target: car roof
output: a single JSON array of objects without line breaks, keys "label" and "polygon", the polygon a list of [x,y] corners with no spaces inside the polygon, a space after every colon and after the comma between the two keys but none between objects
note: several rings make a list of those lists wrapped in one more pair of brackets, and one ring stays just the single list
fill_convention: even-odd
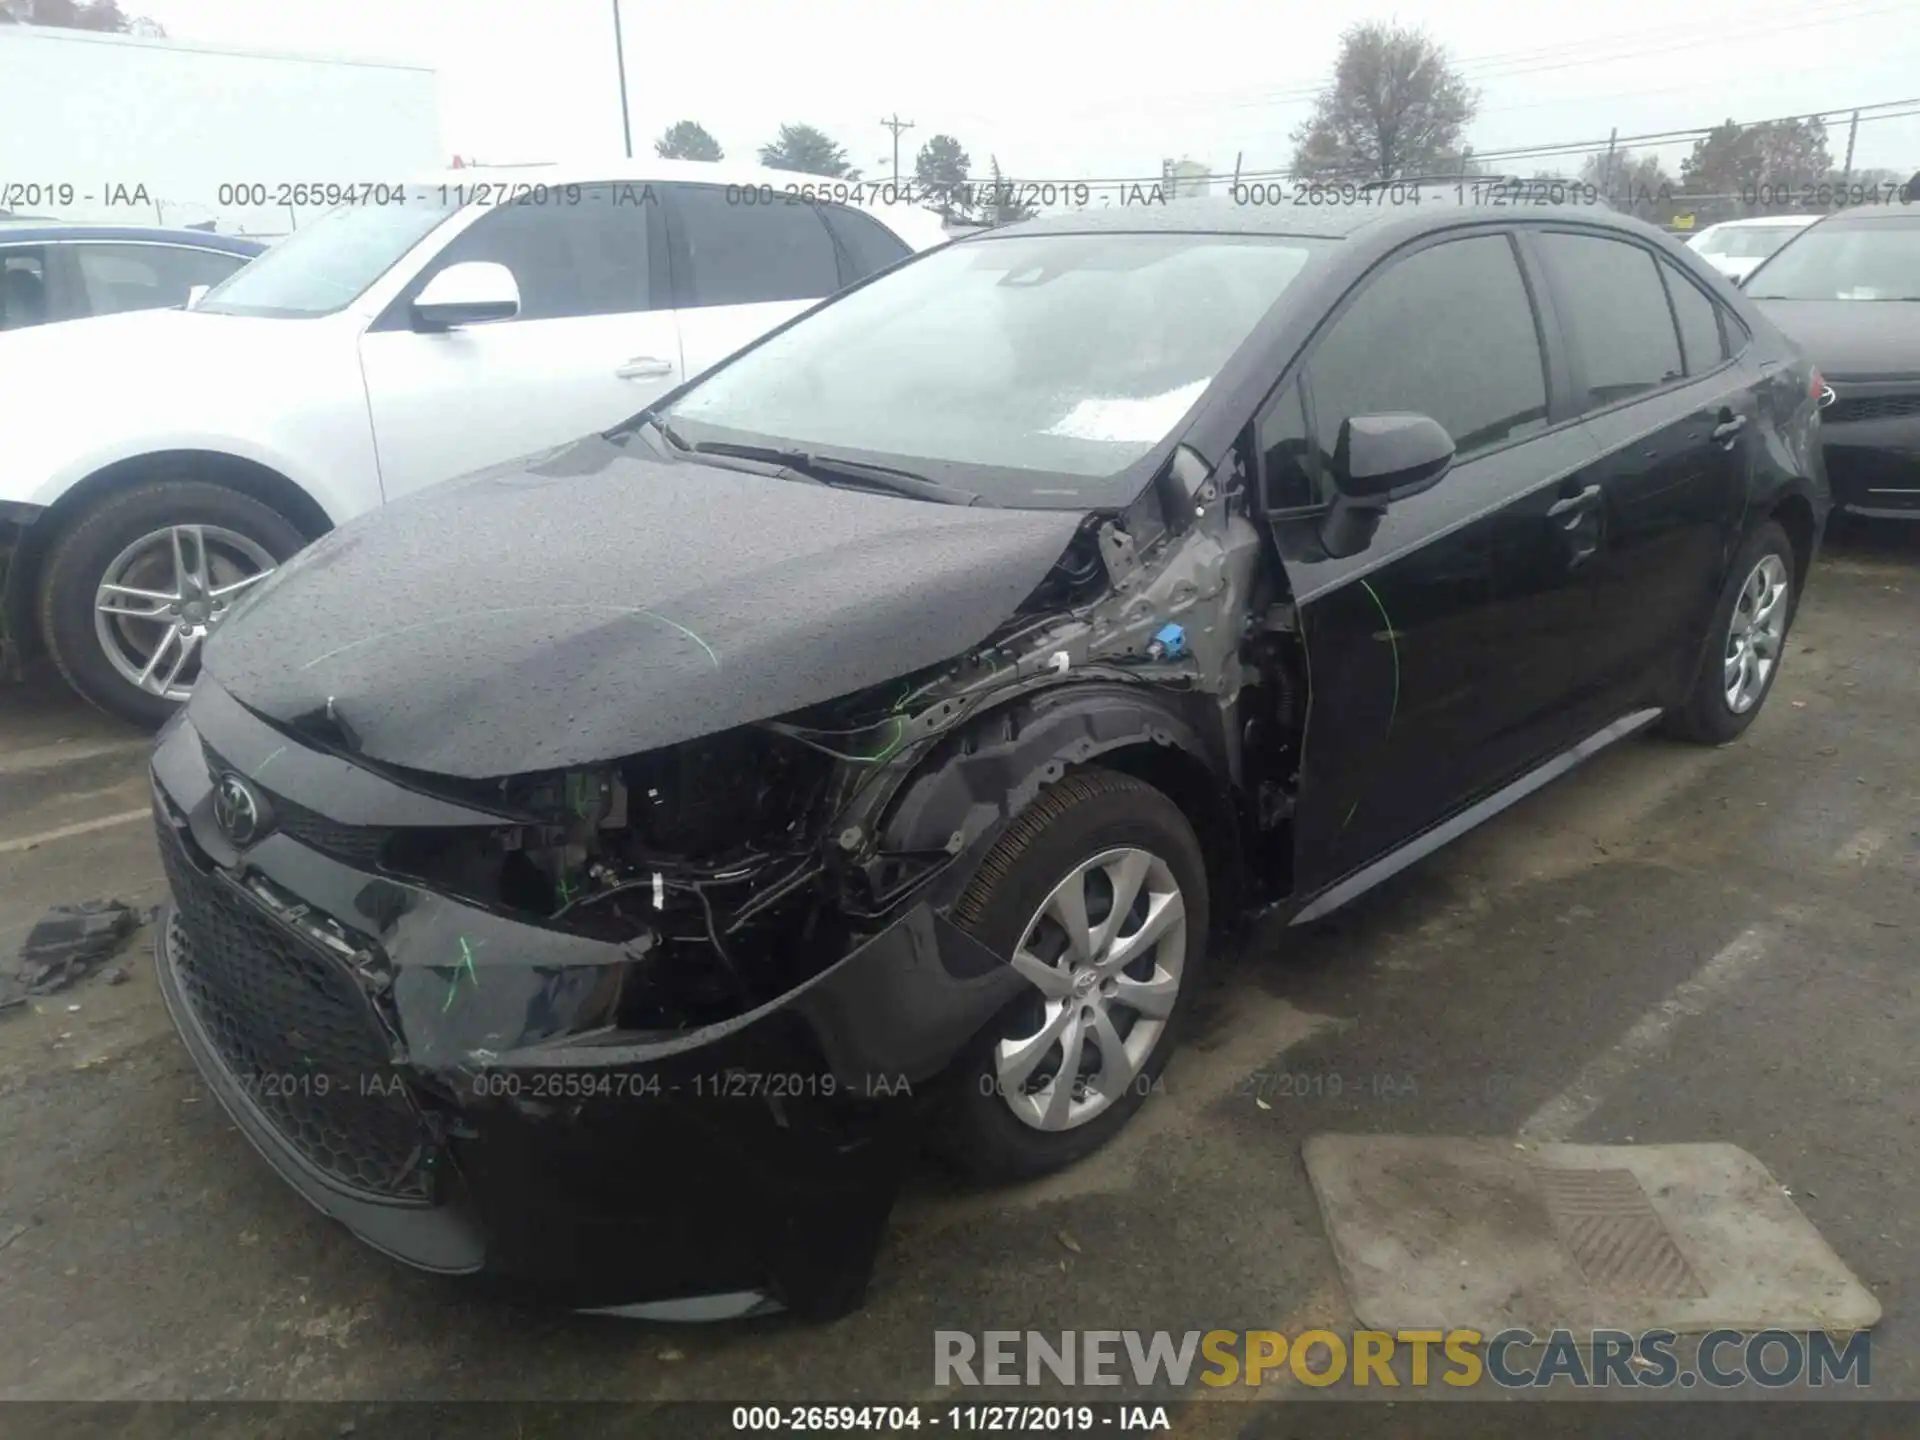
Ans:
[{"label": "car roof", "polygon": [[74,242],[78,241],[156,243],[205,249],[246,256],[256,255],[267,247],[262,241],[183,228],[132,226],[29,220],[0,218],[0,244]]},{"label": "car roof", "polygon": [[1046,215],[963,238],[959,243],[972,243],[995,236],[1091,233],[1156,232],[1347,239],[1368,231],[1398,227],[1410,233],[1468,222],[1505,223],[1519,218],[1571,220],[1644,234],[1656,229],[1604,205],[1490,204],[1456,200],[1450,192],[1426,194],[1416,203],[1382,190],[1379,200],[1337,204],[1244,204],[1221,195],[1156,203],[1121,204]]},{"label": "car roof", "polygon": [[[508,165],[475,165],[441,170],[417,177],[412,183],[421,186],[475,187],[482,184],[540,186],[606,184],[699,184],[771,189],[776,195],[793,186],[880,218],[915,249],[928,249],[948,239],[937,213],[890,192],[890,181],[868,178],[854,180],[727,161],[713,162],[635,158],[587,162],[571,161]],[[901,182],[902,192],[916,183],[910,180]]]},{"label": "car roof", "polygon": [[613,182],[642,183],[697,183],[727,185],[764,185],[858,186],[864,193],[884,188],[888,182],[867,177],[857,181],[728,161],[710,162],[637,157],[595,161],[562,161],[521,164],[473,165],[438,170],[416,177],[415,183],[423,185],[473,185],[480,182],[553,186]]},{"label": "car roof", "polygon": [[1803,226],[1815,223],[1826,217],[1819,215],[1781,215],[1775,216],[1749,217],[1718,222],[1705,228],[1706,230],[1790,226]]}]

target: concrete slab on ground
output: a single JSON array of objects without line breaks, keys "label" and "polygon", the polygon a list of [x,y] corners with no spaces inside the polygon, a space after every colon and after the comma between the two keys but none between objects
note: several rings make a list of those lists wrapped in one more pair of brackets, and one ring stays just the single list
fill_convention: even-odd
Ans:
[{"label": "concrete slab on ground", "polygon": [[1306,1165],[1354,1312],[1366,1326],[1389,1331],[1466,1327],[1487,1334],[1518,1328],[1543,1336],[1557,1328],[1700,1334],[1720,1329],[1861,1331],[1878,1323],[1882,1309],[1757,1158],[1731,1144],[1533,1145],[1502,1138],[1330,1134],[1315,1136],[1304,1147]]}]

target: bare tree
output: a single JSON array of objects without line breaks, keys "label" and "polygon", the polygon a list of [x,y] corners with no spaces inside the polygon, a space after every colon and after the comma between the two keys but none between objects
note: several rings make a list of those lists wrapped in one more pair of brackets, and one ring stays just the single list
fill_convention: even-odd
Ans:
[{"label": "bare tree", "polygon": [[1342,35],[1332,83],[1319,97],[1313,115],[1294,132],[1293,174],[1300,178],[1390,179],[1457,168],[1463,133],[1477,111],[1477,95],[1450,64],[1443,49],[1421,30],[1376,22],[1354,24]]}]

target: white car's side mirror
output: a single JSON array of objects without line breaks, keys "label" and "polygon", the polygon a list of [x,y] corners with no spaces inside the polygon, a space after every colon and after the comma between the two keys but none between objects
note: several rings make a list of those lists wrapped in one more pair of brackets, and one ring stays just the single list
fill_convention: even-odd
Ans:
[{"label": "white car's side mirror", "polygon": [[434,276],[411,305],[411,315],[416,328],[433,330],[513,319],[520,311],[520,297],[515,279],[507,266],[494,262],[475,261],[452,264]]}]

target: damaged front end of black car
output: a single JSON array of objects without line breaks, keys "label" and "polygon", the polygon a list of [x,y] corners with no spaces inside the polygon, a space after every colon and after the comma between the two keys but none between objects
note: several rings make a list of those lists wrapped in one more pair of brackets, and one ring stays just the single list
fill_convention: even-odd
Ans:
[{"label": "damaged front end of black car", "polygon": [[[305,1198],[391,1257],[540,1300],[648,1317],[716,1318],[778,1309],[829,1317],[861,1303],[888,1213],[914,1151],[1009,1006],[1040,1005],[1055,1037],[1078,996],[1036,985],[981,916],[981,866],[1042,788],[1091,763],[1146,776],[1198,818],[1216,888],[1232,879],[1241,793],[1239,693],[1262,673],[1242,658],[1259,538],[1185,456],[1124,515],[939,505],[718,468],[598,438],[403,501],[331,535],[280,571],[214,638],[204,679],[154,751],[155,815],[174,899],[158,943],[163,995],[201,1071],[247,1137]],[[1147,1029],[1102,1029],[1021,1075],[1033,1113],[1114,1099],[1091,1092],[1147,1050],[1173,1002],[1152,997],[1155,937],[1207,929],[1205,877],[1153,917],[1142,879],[1135,979],[1114,967],[1105,990],[1137,990]],[[1277,659],[1263,707],[1296,693]]]}]

